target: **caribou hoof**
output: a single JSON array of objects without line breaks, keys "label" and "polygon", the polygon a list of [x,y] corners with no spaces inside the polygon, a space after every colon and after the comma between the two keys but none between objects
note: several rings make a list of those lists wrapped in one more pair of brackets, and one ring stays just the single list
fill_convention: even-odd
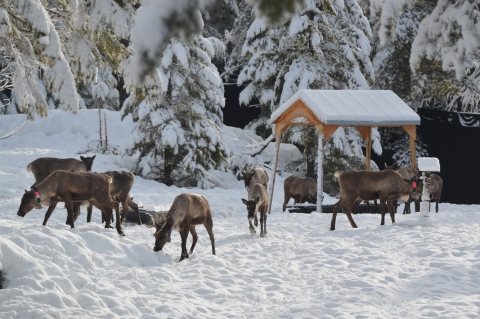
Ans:
[{"label": "caribou hoof", "polygon": [[262,237],[266,237],[266,232],[261,231],[260,236]]},{"label": "caribou hoof", "polygon": [[117,233],[121,236],[125,236],[125,235],[124,231],[123,226],[119,226],[121,227],[116,227],[117,231]]},{"label": "caribou hoof", "polygon": [[188,253],[182,253],[181,257],[179,261],[180,262],[185,259],[188,259],[189,257]]},{"label": "caribou hoof", "polygon": [[256,232],[255,228],[251,227],[250,230],[250,231],[252,234],[256,234]]},{"label": "caribou hoof", "polygon": [[169,235],[167,242],[171,242],[171,237]]}]

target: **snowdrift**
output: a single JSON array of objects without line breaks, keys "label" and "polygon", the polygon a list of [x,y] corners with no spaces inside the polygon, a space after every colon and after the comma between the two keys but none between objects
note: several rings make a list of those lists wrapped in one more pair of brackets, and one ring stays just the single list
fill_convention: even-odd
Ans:
[{"label": "snowdrift", "polygon": [[[247,196],[243,183],[228,173],[214,173],[221,187],[207,190],[170,187],[137,176],[131,194],[139,205],[155,210],[168,210],[174,198],[181,193],[199,193],[207,198],[212,209],[217,255],[212,255],[208,234],[202,226],[197,227],[199,239],[191,258],[178,263],[181,251],[179,233],[172,233],[172,241],[157,253],[153,252],[154,229],[134,224],[125,224],[126,237],[119,237],[114,229],[103,229],[99,210],[94,209],[92,222],[87,224],[84,207],[74,230],[65,225],[66,209],[56,208],[46,226],[41,226],[46,209],[34,210],[22,218],[16,215],[24,189],[33,184],[34,176],[26,171],[27,164],[40,156],[78,157],[80,151],[90,157],[98,139],[97,112],[83,110],[77,115],[53,111],[48,118],[27,123],[17,134],[0,142],[0,267],[3,277],[3,287],[0,291],[0,318],[298,318],[420,318],[429,317],[460,318],[479,318],[480,290],[480,207],[476,205],[453,205],[442,203],[438,214],[431,214],[435,221],[434,227],[402,227],[390,224],[388,217],[385,226],[379,226],[380,216],[371,214],[355,216],[358,229],[352,229],[342,213],[337,218],[337,230],[328,232],[331,214],[296,214],[282,213],[284,176],[277,177],[272,211],[267,220],[267,237],[249,233],[246,209],[241,199]],[[130,133],[132,122],[128,117],[121,123],[119,113],[106,112],[110,144],[119,148]],[[99,172],[110,170],[128,170],[136,158],[112,154],[97,154],[92,170]],[[233,143],[243,147],[258,141],[251,133],[227,128],[224,135]],[[0,116],[0,136],[24,121],[21,115]],[[406,216],[397,213],[396,219],[401,222]],[[327,198],[327,204],[336,200]]]}]

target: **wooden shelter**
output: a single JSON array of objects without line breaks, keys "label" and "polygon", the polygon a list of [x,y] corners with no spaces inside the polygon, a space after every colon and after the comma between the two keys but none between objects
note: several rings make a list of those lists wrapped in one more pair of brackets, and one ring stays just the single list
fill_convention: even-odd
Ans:
[{"label": "wooden shelter", "polygon": [[274,134],[276,141],[272,175],[269,180],[269,203],[268,210],[270,214],[272,203],[276,172],[282,134],[290,125],[315,125],[319,133],[318,146],[317,195],[317,212],[321,212],[323,197],[323,152],[324,140],[328,139],[340,127],[355,127],[366,140],[366,169],[370,170],[370,164],[372,140],[372,127],[401,127],[409,134],[412,167],[416,168],[415,153],[416,125],[420,125],[420,117],[392,91],[386,90],[300,90],[274,112],[273,112],[270,119],[274,129]]}]

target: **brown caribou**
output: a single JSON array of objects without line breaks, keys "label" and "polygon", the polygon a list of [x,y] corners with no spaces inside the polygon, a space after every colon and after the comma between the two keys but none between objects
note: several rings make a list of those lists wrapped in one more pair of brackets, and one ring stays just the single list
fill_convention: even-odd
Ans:
[{"label": "brown caribou", "polygon": [[44,227],[58,202],[64,202],[71,220],[71,228],[74,228],[74,217],[73,206],[74,202],[80,202],[89,201],[101,206],[105,206],[115,210],[117,217],[117,231],[120,235],[124,235],[123,229],[120,224],[120,220],[119,203],[113,200],[110,195],[110,186],[112,182],[112,177],[103,174],[95,173],[78,173],[59,170],[61,171],[55,171],[37,185],[30,191],[25,190],[17,215],[23,217],[35,207],[41,204],[49,206],[43,223]]},{"label": "brown caribou", "polygon": [[255,168],[248,172],[244,169],[242,171],[245,186],[247,190],[247,192],[250,188],[250,187],[257,183],[262,184],[266,189],[268,186],[268,182],[269,178],[267,173],[266,172],[263,168]]},{"label": "brown caribou", "polygon": [[[385,162],[384,164],[385,166],[385,170],[390,169],[388,170],[393,170],[400,174],[402,177],[406,179],[419,178],[419,175],[418,171],[414,170],[413,168],[402,166],[398,167],[398,163],[396,161],[392,166],[388,166]],[[413,199],[414,201],[415,211],[419,211],[420,207],[420,198],[412,199],[414,198],[409,198],[405,203],[403,214],[409,214],[411,213],[410,204]],[[396,214],[397,211],[397,202],[395,199],[394,204],[394,208]],[[420,193],[421,191],[421,186],[419,189]]]},{"label": "brown caribou", "polygon": [[415,193],[414,197],[418,197],[418,186],[421,180],[413,178],[409,180],[405,179],[395,171],[389,170],[383,171],[339,171],[335,172],[335,176],[338,180],[341,189],[339,201],[334,206],[330,230],[335,230],[335,223],[338,210],[343,207],[346,208],[345,212],[350,223],[353,228],[357,227],[351,215],[351,211],[354,205],[357,200],[373,200],[377,199],[380,201],[381,225],[385,225],[385,203],[387,202],[388,209],[393,225],[395,218],[393,208],[393,200],[400,199],[406,200]]},{"label": "brown caribou", "polygon": [[[28,164],[27,168],[27,172],[32,172],[35,178],[35,182],[31,187],[37,186],[41,182],[48,176],[53,172],[59,170],[63,170],[73,172],[91,172],[92,167],[96,154],[92,157],[86,157],[80,156],[80,160],[73,158],[57,158],[45,157],[39,158],[35,160]],[[74,203],[74,219],[75,221],[80,213],[80,203]],[[70,223],[67,216],[67,224]]]},{"label": "brown caribou", "polygon": [[[430,180],[430,197],[431,199],[435,199],[436,205],[436,213],[438,213],[439,207],[439,202],[440,202],[443,185],[443,179],[439,176],[435,174],[431,173],[429,178]],[[420,198],[422,195],[423,191],[422,187],[419,191]]]},{"label": "brown caribou", "polygon": [[[250,189],[248,196],[248,201],[242,198],[242,202],[246,205],[247,209],[247,216],[250,224],[249,228],[251,233],[256,233],[255,227],[258,226],[257,212],[260,212],[260,219],[261,229],[260,236],[265,237],[267,233],[266,227],[268,199],[267,189],[262,185],[256,182]],[[252,224],[252,220],[254,220],[254,227]]]},{"label": "brown caribou", "polygon": [[[110,187],[110,196],[122,204],[121,224],[122,223],[128,211],[128,207],[132,208],[136,214],[138,221],[137,220],[138,226],[142,224],[139,210],[137,204],[133,202],[130,192],[134,182],[134,176],[131,172],[119,171],[109,171],[102,174],[112,177],[113,181]],[[112,216],[112,209],[107,207],[102,211],[102,223]],[[87,212],[87,222],[91,222],[92,209],[92,205],[89,205]]]},{"label": "brown caribou", "polygon": [[285,179],[284,184],[284,198],[283,211],[287,210],[286,209],[286,205],[292,197],[294,200],[294,204],[308,202],[316,205],[317,195],[317,184],[314,179],[308,177],[304,177],[296,176],[292,175]]},{"label": "brown caribou", "polygon": [[[166,216],[164,224],[156,224],[156,231],[154,235],[155,239],[154,251],[160,251],[169,240],[172,229],[180,232],[182,243],[181,242],[182,251],[181,257],[179,261],[189,258],[189,253],[192,254],[198,239],[195,226],[199,224],[203,224],[209,234],[212,248],[212,254],[215,254],[215,246],[213,230],[213,223],[210,205],[204,196],[196,194],[181,194],[175,198],[171,207]],[[193,242],[188,254],[186,244],[189,232],[192,234]]]}]

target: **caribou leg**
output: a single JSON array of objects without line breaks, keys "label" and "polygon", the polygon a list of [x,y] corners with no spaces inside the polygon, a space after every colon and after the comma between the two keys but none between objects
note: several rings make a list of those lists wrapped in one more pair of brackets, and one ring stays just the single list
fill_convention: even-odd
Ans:
[{"label": "caribou leg", "polygon": [[[87,223],[91,222],[92,213],[93,209],[93,207],[92,203],[89,202],[89,204],[87,208]],[[103,224],[103,219],[102,222]]]},{"label": "caribou leg", "polygon": [[353,228],[357,228],[357,226],[354,221],[351,214],[353,207],[353,205],[354,203],[347,202],[345,209],[347,217],[352,227]]},{"label": "caribou leg", "polygon": [[395,224],[395,215],[393,207],[393,201],[387,201],[387,207],[391,218],[392,224]]},{"label": "caribou leg", "polygon": [[381,224],[379,225],[384,225],[385,223],[385,201],[384,199],[380,199],[380,203],[381,219]]},{"label": "caribou leg", "polygon": [[211,216],[210,216],[208,217],[207,217],[204,223],[204,225],[209,235],[212,247],[212,254],[216,255],[215,254],[215,244],[213,230],[213,222]]},{"label": "caribou leg", "polygon": [[331,222],[331,226],[330,229],[331,231],[335,230],[336,217],[337,213],[340,208],[344,207],[345,203],[345,201],[342,197],[334,206],[333,211]]},{"label": "caribou leg", "polygon": [[182,250],[181,258],[180,258],[179,262],[189,257],[186,246],[186,244],[190,228],[190,223],[191,222],[187,221],[183,228],[180,231],[181,238],[182,242],[181,244]]},{"label": "caribou leg", "polygon": [[57,202],[51,202],[51,204],[48,209],[45,215],[44,222],[43,221],[43,226],[46,226],[47,222],[51,215],[57,204]]},{"label": "caribou leg", "polygon": [[267,220],[266,211],[266,207],[262,209],[260,213],[261,214],[260,216],[261,230],[260,235],[261,237],[265,237],[267,232],[266,231],[266,218]]},{"label": "caribou leg", "polygon": [[68,214],[70,217],[71,221],[70,226],[71,224],[71,228],[74,228],[74,204],[71,198],[65,198],[65,205],[67,209]]},{"label": "caribou leg", "polygon": [[192,244],[190,249],[189,254],[192,254],[198,239],[198,236],[196,232],[195,225],[190,225],[190,232],[192,236]]}]

